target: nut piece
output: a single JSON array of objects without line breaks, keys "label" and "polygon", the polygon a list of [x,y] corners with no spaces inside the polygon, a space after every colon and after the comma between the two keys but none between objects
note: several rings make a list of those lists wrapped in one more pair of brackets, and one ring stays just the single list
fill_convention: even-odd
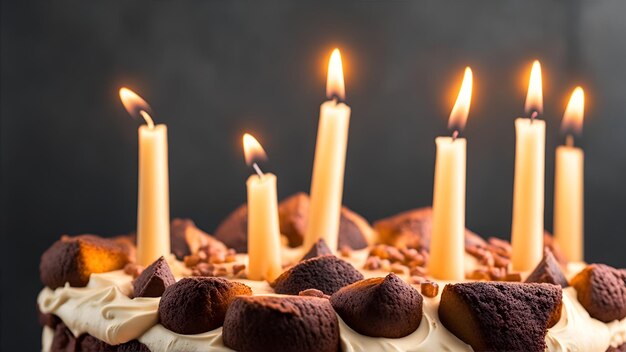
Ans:
[{"label": "nut piece", "polygon": [[438,293],[438,288],[439,288],[437,283],[431,281],[421,282],[421,293],[425,296],[431,298],[436,297]]}]

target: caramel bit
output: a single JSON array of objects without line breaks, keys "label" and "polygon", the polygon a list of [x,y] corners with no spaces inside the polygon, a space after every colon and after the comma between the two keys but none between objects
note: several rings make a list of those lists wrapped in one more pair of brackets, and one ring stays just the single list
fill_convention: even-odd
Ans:
[{"label": "caramel bit", "polygon": [[351,257],[352,251],[352,249],[348,246],[344,246],[346,245],[342,246],[341,245],[340,251],[339,251],[342,257],[347,258]]},{"label": "caramel bit", "polygon": [[223,277],[227,276],[228,272],[226,268],[224,267],[218,267],[214,272],[214,276],[219,277]]},{"label": "caramel bit", "polygon": [[507,273],[505,279],[505,281],[520,282],[522,281],[521,274],[519,273]]},{"label": "caramel bit", "polygon": [[487,243],[482,243],[474,242],[466,243],[466,252],[476,258],[480,264],[490,268],[491,267],[505,268],[509,266],[512,250],[510,243],[507,241],[492,237],[488,239]]},{"label": "caramel bit", "polygon": [[203,262],[196,265],[192,270],[192,276],[205,276],[207,277],[214,276],[215,269],[214,265],[206,263]]},{"label": "caramel bit", "polygon": [[420,285],[426,280],[424,277],[420,276],[411,276],[409,282],[412,284],[416,285]]},{"label": "caramel bit", "polygon": [[235,276],[236,276],[245,270],[246,266],[245,264],[236,264],[232,267],[234,277]]},{"label": "caramel bit", "polygon": [[426,281],[421,283],[420,288],[421,286],[421,292],[423,295],[427,297],[432,298],[437,296],[439,287],[437,283],[430,281]]},{"label": "caramel bit", "polygon": [[143,272],[144,268],[144,267],[138,264],[134,263],[129,263],[125,265],[124,269],[124,273],[131,276],[135,279]]},{"label": "caramel bit", "polygon": [[[419,251],[413,248],[398,248],[384,244],[380,244],[373,247],[365,264],[364,269],[371,270],[379,270],[389,271],[398,274],[406,274],[424,276],[426,271],[423,268],[428,259],[428,253],[423,250]],[[417,270],[419,274],[412,274]]]}]

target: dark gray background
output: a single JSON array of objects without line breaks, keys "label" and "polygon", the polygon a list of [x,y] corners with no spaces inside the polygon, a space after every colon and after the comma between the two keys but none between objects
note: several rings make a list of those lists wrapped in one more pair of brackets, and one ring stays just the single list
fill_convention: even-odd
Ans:
[{"label": "dark gray background", "polygon": [[582,144],[586,153],[586,259],[626,267],[624,219],[626,212],[626,68],[626,1],[442,1],[325,3],[321,2],[157,1],[2,1],[2,68],[1,103],[2,209],[2,350],[38,350],[40,332],[34,311],[36,294],[40,288],[38,264],[40,254],[62,234],[93,233],[111,235],[128,232],[136,226],[137,122],[127,115],[117,97],[117,88],[127,84],[152,103],[155,120],[169,125],[172,216],[192,217],[202,228],[212,232],[222,217],[245,200],[244,182],[250,170],[244,165],[240,139],[245,130],[258,136],[271,158],[263,167],[278,174],[280,198],[297,191],[308,191],[319,107],[324,98],[326,61],[333,46],[341,47],[345,63],[348,100],[353,109],[346,169],[345,204],[372,220],[431,203],[435,136],[446,133],[446,121],[466,64],[474,68],[474,97],[468,125],[467,225],[483,235],[509,236],[511,216],[515,117],[522,113],[529,66],[534,57],[543,62],[545,89],[545,117],[548,125],[546,167],[546,228],[552,229],[553,150],[562,140],[557,131],[566,101],[575,84],[585,86],[588,104]]}]

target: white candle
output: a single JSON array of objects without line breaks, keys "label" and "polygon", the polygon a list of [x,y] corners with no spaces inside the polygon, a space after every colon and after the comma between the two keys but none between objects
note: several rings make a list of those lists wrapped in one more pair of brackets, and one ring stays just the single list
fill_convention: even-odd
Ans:
[{"label": "white candle", "polygon": [[449,126],[453,131],[453,137],[436,137],[437,152],[436,157],[433,202],[433,212],[432,235],[430,247],[430,257],[428,265],[428,271],[431,276],[437,279],[458,281],[464,279],[464,252],[466,173],[466,139],[457,137],[464,126],[469,112],[472,88],[472,73],[469,67],[465,70],[464,80],[454,107],[450,116]]},{"label": "white candle", "polygon": [[567,144],[556,148],[555,171],[554,208],[554,233],[555,239],[564,253],[568,260],[579,262],[584,260],[584,154],[582,149],[574,146],[574,134],[581,134],[584,111],[584,93],[581,87],[577,87],[572,94],[566,109],[562,123],[562,129],[567,135]]},{"label": "white candle", "polygon": [[535,61],[532,69],[526,105],[526,112],[531,114],[531,118],[519,118],[515,120],[516,134],[516,142],[512,234],[512,261],[513,269],[517,271],[528,271],[533,269],[540,261],[543,255],[544,211],[545,154],[545,122],[534,117],[542,111],[543,104],[542,100],[541,73],[539,62]]},{"label": "white candle", "polygon": [[304,242],[304,248],[308,249],[319,239],[324,239],[331,250],[337,251],[339,225],[342,202],[345,163],[351,107],[340,101],[345,99],[345,89],[342,70],[342,65],[339,50],[335,49],[332,54],[329,63],[327,86],[327,97],[332,100],[324,102],[321,106],[311,186],[310,216]]},{"label": "white candle", "polygon": [[247,181],[248,235],[248,278],[252,280],[265,280],[272,281],[280,275],[282,271],[281,262],[279,225],[276,176],[270,173],[262,173],[255,161],[265,158],[265,151],[252,135],[245,134],[243,139],[246,162],[253,167],[258,174],[251,175]]},{"label": "white candle", "polygon": [[141,115],[147,124],[139,127],[138,131],[139,145],[138,190],[137,235],[137,263],[144,266],[149,265],[161,256],[168,256],[170,252],[170,229],[169,196],[168,155],[167,128],[164,124],[155,125],[148,112],[149,106],[142,98],[126,88],[121,88],[120,93],[121,99],[131,116],[137,113]]}]

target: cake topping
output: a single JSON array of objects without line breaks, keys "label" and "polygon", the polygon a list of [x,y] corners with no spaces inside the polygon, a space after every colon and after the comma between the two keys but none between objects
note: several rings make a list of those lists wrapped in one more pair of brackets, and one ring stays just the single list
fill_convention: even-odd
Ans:
[{"label": "cake topping", "polygon": [[303,291],[302,291],[297,295],[302,296],[308,296],[322,298],[330,299],[330,296],[325,294],[321,291],[316,289],[308,289]]},{"label": "cake topping", "polygon": [[548,283],[562,286],[563,288],[568,286],[568,282],[552,252],[546,247],[544,250],[544,255],[541,261],[525,281],[529,283],[535,282],[536,283]]},{"label": "cake topping", "polygon": [[570,284],[577,290],[577,297],[579,301],[592,317],[606,323],[616,320],[620,320],[626,317],[626,272],[603,264],[591,264],[571,279]]},{"label": "cake topping", "polygon": [[74,237],[64,236],[43,253],[40,263],[40,273],[41,281],[52,290],[63,286],[67,282],[74,287],[83,287],[87,285],[91,274],[123,269],[130,259],[127,247],[113,240],[106,239],[93,235],[82,235]]},{"label": "cake topping", "polygon": [[[285,236],[290,247],[296,247],[302,245],[305,232],[308,224],[309,208],[309,195],[301,192],[288,197],[279,203],[279,224],[281,234]],[[367,221],[363,218],[345,207],[342,207],[339,227],[338,248],[347,247],[354,249],[361,249],[367,247],[368,243],[374,232]],[[238,252],[247,252],[247,205],[243,204],[225,218],[215,231],[215,237]]]},{"label": "cake topping", "polygon": [[227,254],[227,249],[226,245],[212,236],[199,229],[192,220],[177,218],[171,221],[171,250],[175,255],[178,260],[184,260],[186,256],[189,256],[198,252],[202,252],[209,257],[217,257],[224,258]]},{"label": "cake topping", "polygon": [[272,284],[276,293],[293,295],[297,295],[302,291],[312,288],[318,289],[326,294],[331,295],[341,288],[357,281],[363,279],[363,275],[350,264],[332,255],[324,255],[303,261],[281,274]]},{"label": "cake topping", "polygon": [[290,296],[286,297],[264,296],[242,296],[236,298],[229,308],[225,318],[222,337],[225,346],[238,351],[263,351],[336,352],[339,348],[339,327],[338,320],[329,300],[315,297]]},{"label": "cake topping", "polygon": [[332,254],[332,252],[324,240],[325,239],[319,239],[318,241],[314,243],[310,250],[305,254],[301,261],[309,259],[323,255]]},{"label": "cake topping", "polygon": [[439,287],[437,283],[435,282],[430,281],[426,281],[420,283],[421,293],[425,296],[431,298],[435,297],[438,295]]},{"label": "cake topping", "polygon": [[215,238],[223,242],[227,246],[234,249],[238,252],[243,253],[247,253],[247,205],[243,204],[227,216],[218,226],[214,233]]},{"label": "cake topping", "polygon": [[167,287],[159,303],[158,313],[161,324],[168,329],[181,334],[196,334],[209,331],[219,327],[223,324],[227,309],[236,295],[251,295],[252,291],[249,287],[241,283],[229,281],[221,278],[192,277],[194,278],[184,278],[174,284]]},{"label": "cake topping", "polygon": [[134,290],[133,295],[135,297],[160,297],[168,286],[172,285],[176,282],[173,274],[167,262],[163,256],[162,256],[149,266],[134,280],[133,285]]},{"label": "cake topping", "polygon": [[562,293],[561,286],[541,283],[507,283],[473,282],[445,285],[439,307],[439,317],[444,326],[460,339],[471,346],[476,351],[504,350],[509,351],[544,351],[546,347],[545,340],[547,329],[559,320],[561,312]]},{"label": "cake topping", "polygon": [[372,278],[359,281],[344,287],[332,295],[330,300],[334,309],[349,326],[360,334],[374,337],[397,338],[409,335],[419,327],[423,312],[422,307],[423,299],[418,291],[392,273],[383,278]]}]

